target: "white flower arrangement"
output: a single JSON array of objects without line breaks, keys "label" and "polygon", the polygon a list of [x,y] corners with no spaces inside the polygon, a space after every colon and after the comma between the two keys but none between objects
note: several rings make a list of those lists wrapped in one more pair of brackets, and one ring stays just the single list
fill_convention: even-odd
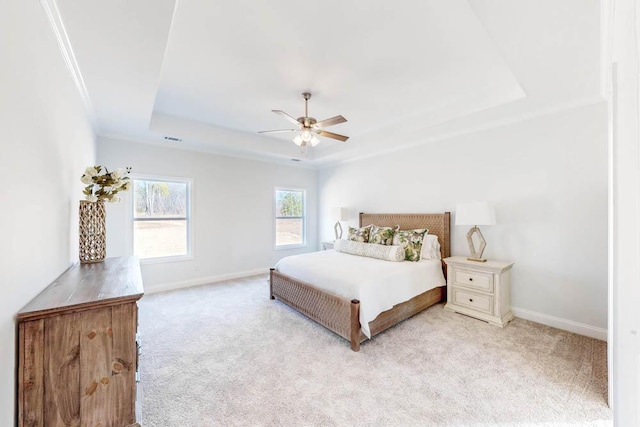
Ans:
[{"label": "white flower arrangement", "polygon": [[87,167],[81,178],[82,183],[87,185],[83,191],[86,200],[93,202],[102,201],[107,201],[113,203],[121,200],[117,193],[129,190],[130,186],[130,178],[127,176],[131,170],[130,166],[124,169],[120,168],[109,172],[106,167],[100,166]]}]

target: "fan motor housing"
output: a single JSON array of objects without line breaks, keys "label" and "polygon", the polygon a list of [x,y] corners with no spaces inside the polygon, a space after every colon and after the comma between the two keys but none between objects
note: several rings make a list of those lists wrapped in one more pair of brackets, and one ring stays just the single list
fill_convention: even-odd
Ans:
[{"label": "fan motor housing", "polygon": [[311,117],[301,117],[297,118],[297,120],[303,127],[308,127],[306,128],[313,126],[317,121],[315,118]]}]

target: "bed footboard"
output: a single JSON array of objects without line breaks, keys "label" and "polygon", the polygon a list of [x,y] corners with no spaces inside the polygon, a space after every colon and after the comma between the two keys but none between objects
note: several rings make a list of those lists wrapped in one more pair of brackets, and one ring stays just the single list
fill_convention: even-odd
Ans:
[{"label": "bed footboard", "polygon": [[273,267],[270,271],[270,298],[278,300],[286,304],[344,338],[350,341],[352,350],[359,351],[361,339],[359,316],[360,304],[358,300],[350,300],[327,292],[305,282],[294,279],[277,271]]},{"label": "bed footboard", "polygon": [[[359,319],[360,303],[357,299],[350,300],[328,292],[314,286],[281,273],[272,268],[270,272],[270,298],[279,300],[349,341],[353,351],[359,351],[361,343],[368,339],[361,331],[361,327]],[[442,301],[446,301],[446,286],[435,288],[397,305],[381,314],[369,323],[372,337],[427,308]]]}]

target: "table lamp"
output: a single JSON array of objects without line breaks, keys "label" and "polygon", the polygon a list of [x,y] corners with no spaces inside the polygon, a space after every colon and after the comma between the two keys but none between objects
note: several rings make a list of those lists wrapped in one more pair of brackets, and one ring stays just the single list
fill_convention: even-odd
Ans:
[{"label": "table lamp", "polygon": [[[476,202],[458,203],[456,206],[456,225],[474,225],[467,234],[467,239],[471,255],[468,260],[479,262],[486,262],[482,255],[486,246],[486,241],[477,225],[496,225],[495,212],[492,206],[487,201],[482,202]],[[478,250],[476,250],[473,240],[473,234],[477,234],[477,238],[480,244]]]}]

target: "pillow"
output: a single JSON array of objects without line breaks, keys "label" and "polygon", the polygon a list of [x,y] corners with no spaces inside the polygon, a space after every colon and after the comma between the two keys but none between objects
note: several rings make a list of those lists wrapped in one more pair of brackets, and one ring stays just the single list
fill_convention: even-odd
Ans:
[{"label": "pillow", "polygon": [[419,261],[423,241],[425,234],[429,231],[426,229],[417,229],[413,230],[400,230],[395,233],[393,240],[394,245],[402,247],[405,252],[405,259],[409,261]]},{"label": "pillow", "polygon": [[348,227],[348,236],[347,240],[357,242],[366,243],[369,241],[370,231],[372,224],[361,228]]},{"label": "pillow", "polygon": [[441,259],[441,253],[439,241],[437,236],[430,234],[426,234],[423,240],[422,248],[420,254],[420,259]]},{"label": "pillow", "polygon": [[389,261],[395,261],[397,262],[404,261],[405,257],[405,252],[403,248],[399,246],[391,246],[369,243],[365,243],[347,240],[336,240],[334,244],[334,250],[349,254],[374,258]]},{"label": "pillow", "polygon": [[399,226],[393,227],[379,227],[372,224],[369,239],[369,243],[374,243],[384,245],[392,245],[393,241],[393,237],[395,233],[399,228]]}]

